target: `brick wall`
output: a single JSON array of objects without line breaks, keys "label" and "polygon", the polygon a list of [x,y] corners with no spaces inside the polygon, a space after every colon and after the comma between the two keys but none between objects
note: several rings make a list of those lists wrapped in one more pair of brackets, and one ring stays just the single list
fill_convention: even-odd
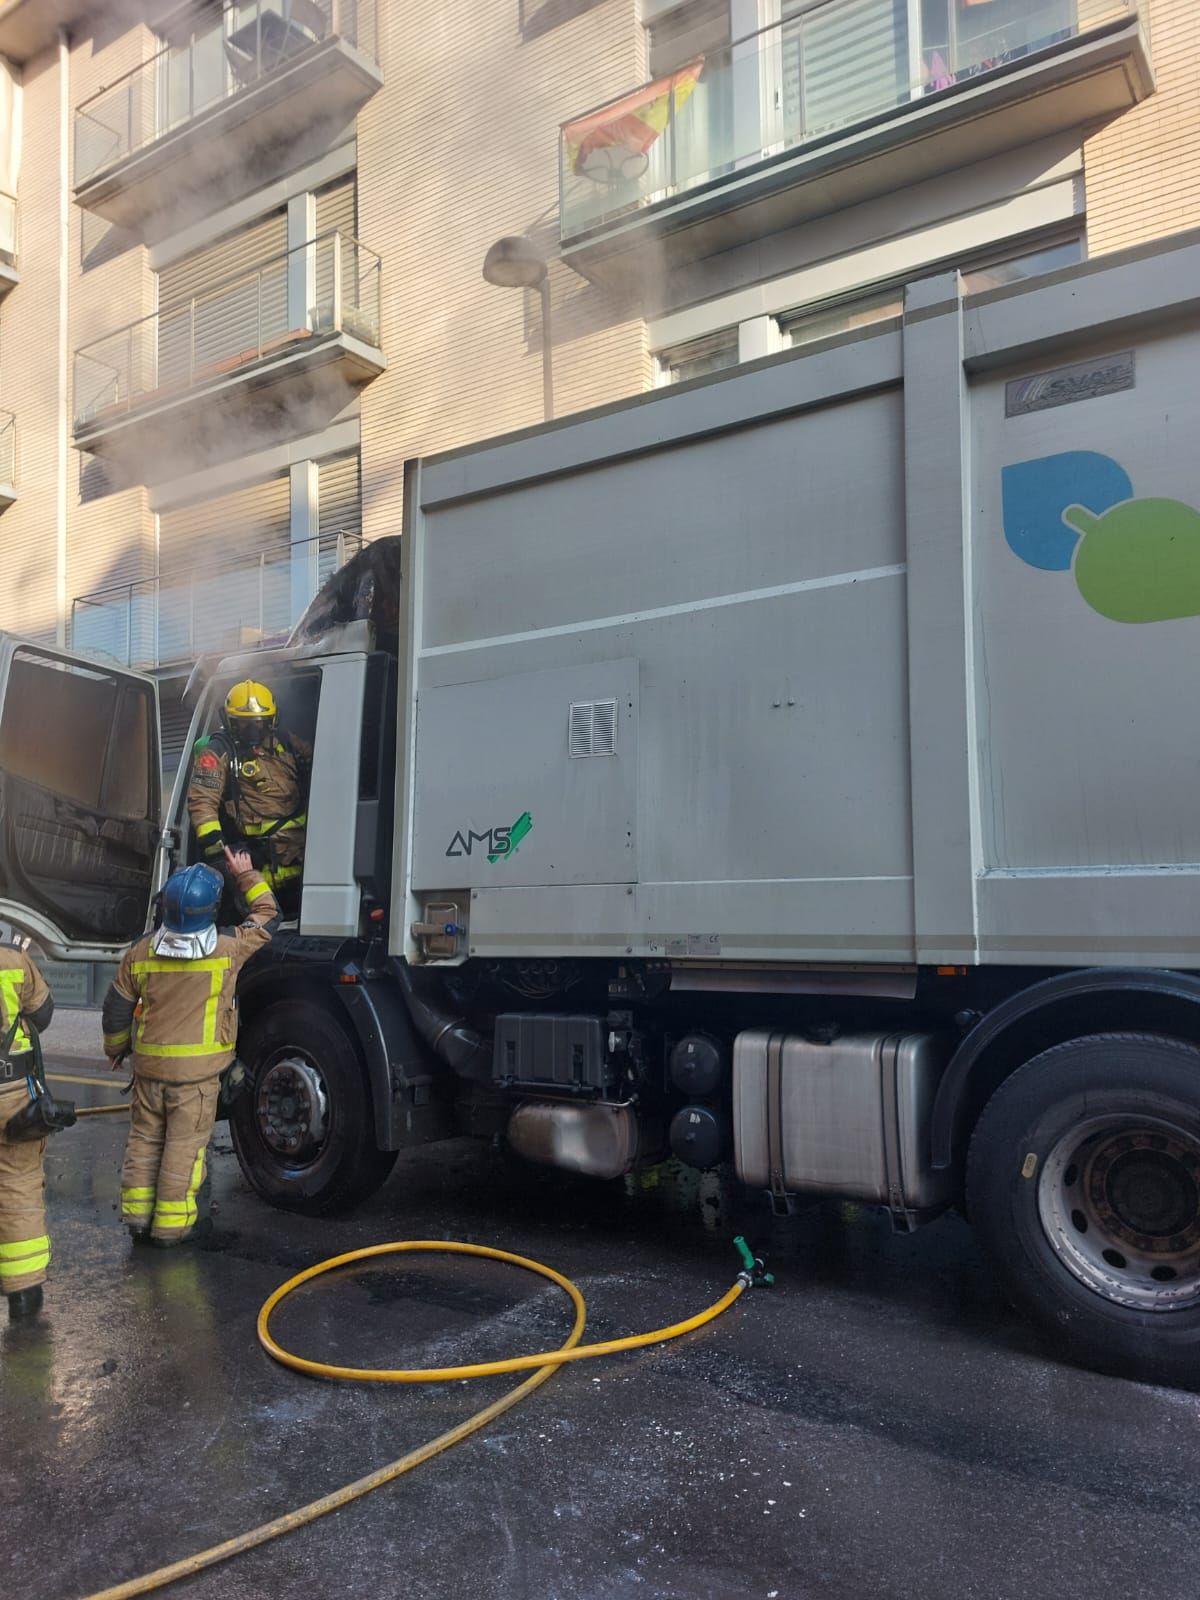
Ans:
[{"label": "brick wall", "polygon": [[1093,135],[1084,145],[1089,254],[1098,255],[1200,226],[1200,4],[1195,0],[1144,0],[1158,90],[1146,101]]},{"label": "brick wall", "polygon": [[[362,402],[363,494],[367,537],[400,529],[403,461],[542,420],[542,360],[537,296],[485,284],[480,272],[487,248],[498,237],[530,230],[551,251],[557,242],[557,132],[559,123],[641,82],[644,75],[643,42],[634,0],[607,0],[531,38],[521,38],[516,3],[472,6],[468,13],[452,0],[408,0],[404,7],[381,7],[384,86],[359,116],[360,233],[384,258],[384,341],[390,369],[365,391]],[[643,325],[565,268],[553,267],[556,409],[564,413],[642,391],[651,379]]]}]

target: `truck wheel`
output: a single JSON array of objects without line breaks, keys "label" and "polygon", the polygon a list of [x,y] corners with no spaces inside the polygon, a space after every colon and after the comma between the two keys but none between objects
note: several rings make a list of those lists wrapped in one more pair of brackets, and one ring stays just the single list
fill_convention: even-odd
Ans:
[{"label": "truck wheel", "polygon": [[376,1191],[391,1172],[397,1153],[377,1150],[369,1089],[363,1067],[349,1038],[333,1018],[318,1006],[289,1001],[269,1005],[246,1029],[238,1050],[250,1081],[231,1109],[230,1126],[235,1152],[246,1179],[262,1197],[279,1208],[314,1215],[349,1209]]},{"label": "truck wheel", "polygon": [[993,1094],[976,1126],[968,1157],[967,1196],[973,1226],[998,1265],[1012,1299],[1088,1365],[1146,1380],[1190,1387],[1200,1385],[1200,1049],[1155,1035],[1111,1034],[1076,1039],[1053,1047],[1024,1065]]}]

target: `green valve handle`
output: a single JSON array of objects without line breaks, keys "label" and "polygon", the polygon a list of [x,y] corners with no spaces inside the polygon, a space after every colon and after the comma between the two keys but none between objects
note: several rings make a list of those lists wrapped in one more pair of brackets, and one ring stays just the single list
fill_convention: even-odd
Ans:
[{"label": "green valve handle", "polygon": [[764,1264],[761,1259],[755,1257],[744,1237],[739,1235],[732,1241],[742,1260],[743,1270],[754,1286],[771,1286],[774,1282],[774,1275],[765,1271]]}]

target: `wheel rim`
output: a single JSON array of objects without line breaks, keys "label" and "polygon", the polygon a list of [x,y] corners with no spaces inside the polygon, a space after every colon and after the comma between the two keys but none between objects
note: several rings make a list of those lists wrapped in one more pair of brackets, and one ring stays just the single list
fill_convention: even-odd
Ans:
[{"label": "wheel rim", "polygon": [[302,1055],[291,1053],[267,1061],[258,1075],[255,1087],[255,1119],[259,1134],[266,1148],[292,1165],[309,1165],[320,1154],[328,1137],[330,1116],[328,1091],[319,1069]]},{"label": "wheel rim", "polygon": [[1063,1136],[1044,1159],[1038,1185],[1039,1212],[1044,1232],[1057,1257],[1080,1282],[1112,1303],[1144,1311],[1171,1312],[1200,1303],[1200,1140],[1191,1131],[1157,1119],[1116,1115],[1092,1119]]}]

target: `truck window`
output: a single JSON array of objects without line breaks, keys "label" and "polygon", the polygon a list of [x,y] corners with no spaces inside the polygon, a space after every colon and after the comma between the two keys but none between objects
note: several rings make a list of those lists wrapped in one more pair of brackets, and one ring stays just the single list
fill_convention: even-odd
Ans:
[{"label": "truck window", "polygon": [[0,765],[6,772],[87,808],[126,820],[141,820],[151,815],[150,749],[150,694],[106,676],[18,655],[13,663],[0,729]]}]

